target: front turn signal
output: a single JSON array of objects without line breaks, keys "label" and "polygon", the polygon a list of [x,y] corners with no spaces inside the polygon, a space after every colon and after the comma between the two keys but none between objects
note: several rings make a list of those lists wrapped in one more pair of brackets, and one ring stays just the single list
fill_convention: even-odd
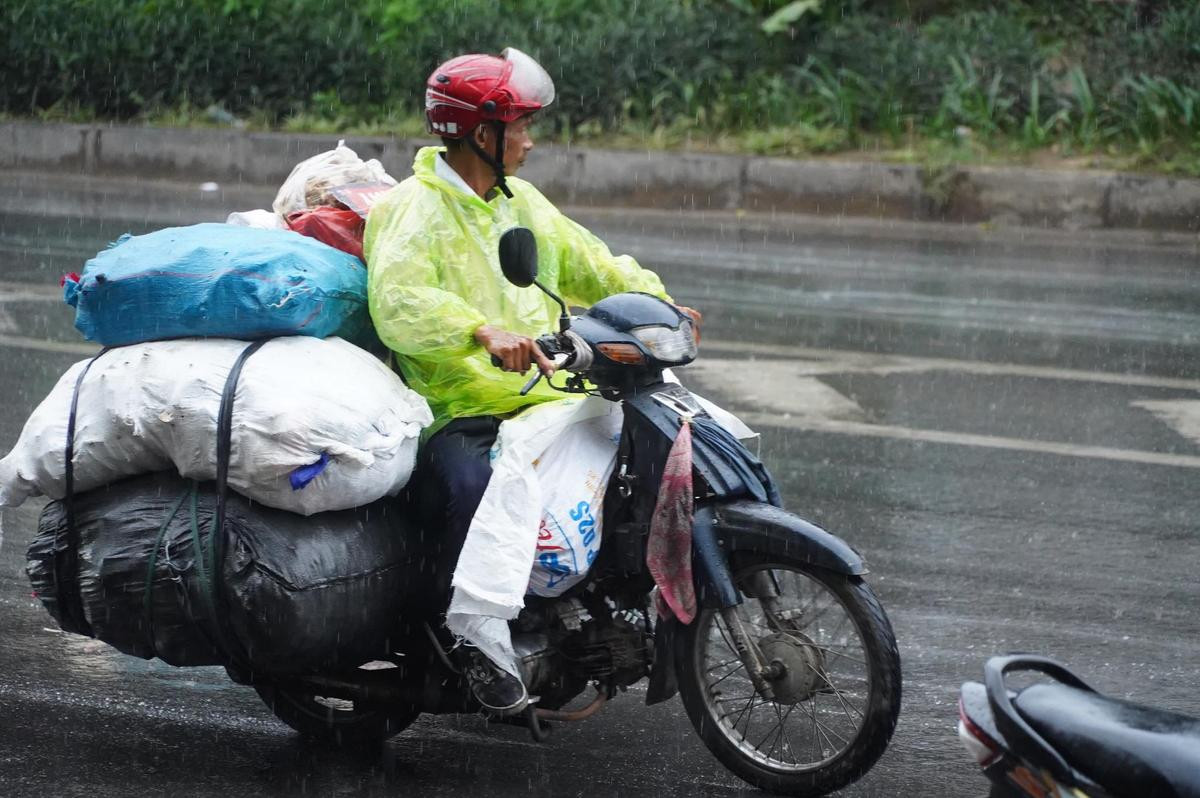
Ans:
[{"label": "front turn signal", "polygon": [[645,356],[636,345],[628,343],[602,343],[597,345],[597,350],[610,360],[618,363],[630,365],[640,365],[645,363]]}]

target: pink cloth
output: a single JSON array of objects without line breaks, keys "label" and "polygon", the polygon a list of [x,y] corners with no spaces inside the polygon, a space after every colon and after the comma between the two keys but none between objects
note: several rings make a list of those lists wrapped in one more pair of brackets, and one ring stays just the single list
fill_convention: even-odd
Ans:
[{"label": "pink cloth", "polygon": [[659,590],[658,611],[665,616],[673,615],[687,625],[695,618],[697,606],[692,571],[692,529],[694,502],[692,472],[692,440],[690,419],[684,421],[669,453],[660,484],[658,497],[651,520],[646,555],[647,565]]}]

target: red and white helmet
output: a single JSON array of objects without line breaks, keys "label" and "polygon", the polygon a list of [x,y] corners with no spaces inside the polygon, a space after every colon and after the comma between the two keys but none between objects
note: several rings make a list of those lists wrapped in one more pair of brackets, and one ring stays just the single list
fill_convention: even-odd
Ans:
[{"label": "red and white helmet", "polygon": [[554,84],[547,72],[532,58],[519,50],[509,47],[498,56],[475,54],[459,56],[443,63],[428,77],[425,98],[425,110],[429,132],[442,137],[454,139],[463,138],[483,121],[507,123],[552,104],[555,96]]}]

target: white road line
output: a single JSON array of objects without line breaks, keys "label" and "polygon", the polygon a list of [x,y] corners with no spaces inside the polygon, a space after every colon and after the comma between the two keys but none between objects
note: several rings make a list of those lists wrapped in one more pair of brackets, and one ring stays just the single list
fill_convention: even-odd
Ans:
[{"label": "white road line", "polygon": [[815,377],[806,375],[794,361],[758,361],[753,368],[743,368],[739,361],[711,358],[696,361],[687,367],[686,377],[719,389],[729,389],[731,380],[736,380],[738,403],[787,414],[801,412],[807,416],[852,421],[866,421],[866,413],[858,404]]},{"label": "white road line", "polygon": [[100,350],[99,346],[82,341],[76,342],[53,341],[41,339],[9,335],[0,335],[0,348],[7,348],[28,349],[40,351],[94,355]]},{"label": "white road line", "polygon": [[[796,368],[805,376],[811,376],[813,366],[825,369],[822,373],[843,373],[849,371],[888,373],[934,370],[945,370],[974,373],[1030,376],[1043,378],[1180,388],[1200,391],[1200,380],[1190,380],[1057,369],[1053,368],[883,355],[755,344],[705,341],[704,345],[708,350],[765,354],[790,354],[794,359],[788,365]],[[986,435],[917,429],[827,417],[751,412],[740,414],[745,423],[767,427],[996,449],[1188,468],[1200,468],[1200,457]],[[0,334],[0,348],[18,348],[94,356],[99,347],[83,342],[63,342]],[[1189,402],[1186,412],[1179,409],[1180,402],[1134,402],[1155,413],[1189,437],[1195,432],[1192,425],[1200,411],[1200,402]],[[856,406],[847,399],[848,406],[839,409],[852,416]],[[1170,419],[1186,419],[1187,433]],[[702,376],[697,368],[690,376],[712,379],[713,371]],[[800,358],[815,358],[818,362],[804,363]],[[798,375],[796,386],[802,386]]]},{"label": "white road line", "polygon": [[871,353],[843,350],[818,349],[795,346],[718,341],[705,338],[701,343],[700,352],[739,353],[794,359],[799,373],[812,376],[825,374],[860,373],[888,374],[893,373],[917,373],[927,371],[950,371],[988,376],[1023,376],[1035,378],[1147,387],[1171,388],[1200,391],[1200,379],[1178,378],[1108,372],[1099,372],[1051,367]]},{"label": "white road line", "polygon": [[1157,418],[1173,428],[1176,432],[1194,442],[1200,443],[1200,400],[1147,400],[1131,402],[1133,406],[1145,409],[1153,413]]},{"label": "white road line", "polygon": [[943,444],[969,446],[1094,459],[1200,469],[1200,456],[1179,455],[993,436],[928,430],[799,416],[788,417],[762,413],[746,413],[739,416],[748,424],[769,427]]}]

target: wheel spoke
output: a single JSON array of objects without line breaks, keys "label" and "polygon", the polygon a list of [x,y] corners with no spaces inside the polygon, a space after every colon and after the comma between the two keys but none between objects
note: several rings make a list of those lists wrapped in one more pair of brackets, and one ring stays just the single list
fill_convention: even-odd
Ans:
[{"label": "wheel spoke", "polygon": [[836,751],[840,750],[829,737],[830,734],[837,737],[844,745],[850,742],[817,719],[817,700],[818,696],[814,695],[812,701],[805,703],[810,713],[815,729],[819,730],[821,735],[832,750]]},{"label": "wheel spoke", "polygon": [[[796,759],[795,748],[792,744],[790,739],[787,734],[786,723],[781,726],[781,734],[783,742],[783,747],[780,751],[788,751],[792,752],[792,764],[798,764]],[[796,705],[793,703],[783,717],[785,722],[794,710]]]},{"label": "wheel spoke", "polygon": [[726,679],[727,679],[734,674],[745,668],[744,664],[739,662],[738,666],[732,669],[714,682],[708,683],[708,688],[710,691]]},{"label": "wheel spoke", "polygon": [[782,714],[780,721],[780,730],[779,739],[782,744],[780,749],[781,753],[792,751],[792,763],[797,764],[792,744],[787,734],[786,725],[787,720],[795,709],[795,704],[789,706],[786,712]]},{"label": "wheel spoke", "polygon": [[[730,703],[735,702],[748,701],[758,694],[755,691],[744,695],[715,697],[715,700],[720,703]],[[731,710],[726,716],[732,714],[737,710]]]},{"label": "wheel spoke", "polygon": [[785,731],[784,722],[794,709],[795,705],[790,705],[786,713],[781,710],[780,705],[776,702],[772,702],[772,705],[775,710],[778,720],[776,725],[771,727],[761,741],[755,747],[760,749],[767,740],[772,738],[772,734],[777,728],[779,732],[774,735],[774,741],[767,753],[768,759],[782,740]]},{"label": "wheel spoke", "polygon": [[806,629],[812,628],[814,622],[818,621],[831,609],[837,605],[830,603],[814,613],[804,613],[800,617],[808,622],[798,631]]},{"label": "wheel spoke", "polygon": [[759,698],[756,692],[750,696],[749,701],[732,726],[736,732],[738,726],[741,722],[743,716],[746,717],[747,723],[746,733],[743,733],[744,740],[749,730],[749,723],[752,713],[754,704]]},{"label": "wheel spoke", "polygon": [[696,621],[693,673],[699,678],[700,696],[721,737],[746,757],[780,773],[817,772],[860,740],[874,699],[874,665],[869,660],[866,633],[846,595],[830,583],[805,571],[804,566],[750,566],[735,575],[735,584],[754,593],[747,585],[772,585],[736,607],[737,620],[743,624],[752,644],[784,662],[788,670],[778,688],[779,695],[800,697],[804,700],[768,701],[754,687],[723,617],[708,609]]},{"label": "wheel spoke", "polygon": [[[771,746],[766,753],[767,758],[773,758],[774,751],[779,744],[783,731],[784,717],[777,702],[773,704],[778,720],[777,724],[769,730],[766,737],[764,737],[763,742],[767,739],[771,737],[771,733],[776,729],[780,730],[775,735]],[[761,742],[757,747],[761,749]]]},{"label": "wheel spoke", "polygon": [[[810,706],[806,704],[805,709],[809,712],[812,722],[812,738],[814,747],[814,751],[816,755],[815,761],[819,761],[825,757],[820,747],[820,732],[815,713],[815,706]],[[816,698],[814,695],[814,705]]]},{"label": "wheel spoke", "polygon": [[865,668],[868,664],[865,660],[855,658],[835,650],[826,645],[821,645],[793,635],[784,632],[789,638],[800,644],[849,661],[862,666]]},{"label": "wheel spoke", "polygon": [[[865,714],[856,708],[848,704],[844,695],[833,683],[824,672],[817,670],[816,673],[829,687],[834,693],[842,705],[844,710],[852,710],[858,715],[859,719],[865,719]],[[849,718],[849,712],[846,712],[846,713]]]},{"label": "wheel spoke", "polygon": [[868,663],[863,659],[858,659],[837,651],[830,647],[813,643],[805,643],[810,646],[827,654],[832,655],[866,667]]},{"label": "wheel spoke", "polygon": [[732,664],[741,662],[740,658],[736,657],[712,666],[706,669],[706,672],[711,673],[718,669]]}]

